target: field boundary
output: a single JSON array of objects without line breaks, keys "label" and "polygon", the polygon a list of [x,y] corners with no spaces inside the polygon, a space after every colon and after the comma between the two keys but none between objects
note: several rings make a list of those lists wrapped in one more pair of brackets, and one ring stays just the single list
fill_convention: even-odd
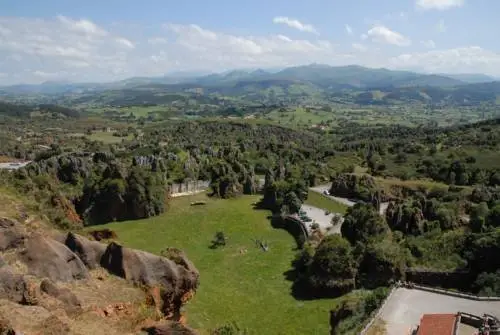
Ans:
[{"label": "field boundary", "polygon": [[451,296],[460,298],[465,299],[479,301],[500,301],[500,297],[484,297],[476,295],[465,293],[458,292],[450,290],[421,285],[410,283],[399,284],[398,287],[402,287],[410,289],[415,289],[429,292],[439,294]]}]

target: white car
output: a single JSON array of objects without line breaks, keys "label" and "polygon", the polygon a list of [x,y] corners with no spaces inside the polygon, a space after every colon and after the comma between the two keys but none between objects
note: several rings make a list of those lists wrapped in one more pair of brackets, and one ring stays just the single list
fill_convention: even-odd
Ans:
[{"label": "white car", "polygon": [[323,194],[328,195],[330,195],[330,192],[327,190],[326,189],[323,193]]}]

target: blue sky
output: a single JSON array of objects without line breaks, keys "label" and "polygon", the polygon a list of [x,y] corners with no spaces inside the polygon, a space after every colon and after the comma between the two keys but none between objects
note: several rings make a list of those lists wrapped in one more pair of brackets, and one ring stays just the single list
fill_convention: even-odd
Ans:
[{"label": "blue sky", "polygon": [[64,0],[0,0],[0,84],[35,83],[51,80],[90,81],[108,81],[135,76],[158,76],[169,72],[198,70],[221,71],[237,68],[259,68],[292,66],[316,62],[334,65],[358,64],[373,67],[383,67],[434,73],[484,73],[500,77],[500,47],[495,43],[500,26],[497,18],[500,7],[499,0],[318,0],[300,1],[294,0],[214,1],[128,0],[84,1]]}]

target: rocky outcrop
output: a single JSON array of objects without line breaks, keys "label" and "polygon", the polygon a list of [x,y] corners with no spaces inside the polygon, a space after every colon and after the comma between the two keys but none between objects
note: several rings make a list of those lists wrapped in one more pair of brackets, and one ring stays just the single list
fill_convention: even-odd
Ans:
[{"label": "rocky outcrop", "polygon": [[38,300],[39,293],[36,285],[25,276],[15,273],[13,269],[8,266],[4,266],[0,268],[0,299],[6,299],[24,305],[36,305]]},{"label": "rocky outcrop", "polygon": [[67,312],[74,313],[79,313],[82,309],[82,305],[80,301],[75,294],[68,289],[59,287],[54,283],[48,279],[44,279],[40,285],[40,290],[44,293],[58,300],[63,303]]},{"label": "rocky outcrop", "polygon": [[182,254],[177,254],[175,260],[172,260],[145,252],[126,248],[113,242],[109,244],[107,249],[101,260],[101,266],[116,275],[126,279],[136,284],[151,287],[157,286],[161,288],[161,296],[163,304],[161,309],[164,314],[178,314],[181,306],[185,301],[198,287],[199,273],[189,260]]},{"label": "rocky outcrop", "polygon": [[73,252],[74,252],[89,269],[94,269],[99,267],[102,257],[106,249],[106,245],[99,242],[89,240],[82,236],[77,235],[69,232],[64,242],[64,244]]},{"label": "rocky outcrop", "polygon": [[19,224],[12,220],[5,218],[0,218],[0,251],[5,251],[9,249],[16,248],[22,246],[24,242],[26,236],[24,231]]},{"label": "rocky outcrop", "polygon": [[[142,299],[151,300],[149,306],[154,306],[158,316],[175,322],[166,322],[147,329],[152,334],[195,334],[195,332],[178,322],[183,320],[180,311],[181,307],[192,297],[198,286],[199,274],[195,267],[180,250],[169,248],[160,256],[137,250],[126,248],[114,243],[107,245],[73,233],[46,235],[38,233],[27,234],[22,228],[22,243],[16,244],[18,250],[9,253],[5,263],[0,256],[0,301],[11,304],[12,308],[21,308],[29,314],[29,308],[38,308],[46,313],[35,322],[25,323],[23,318],[17,316],[12,325],[27,332],[32,331],[37,334],[62,334],[71,333],[74,321],[88,310],[97,311],[96,317],[102,316],[115,326],[124,321],[144,325],[137,303]],[[102,268],[113,274],[125,279],[139,288],[134,300],[122,302],[120,294],[109,295],[92,292],[88,298],[89,290],[112,290],[106,277],[96,272],[97,278],[91,277],[88,270]],[[17,223],[5,220],[1,224],[0,229],[18,229]],[[79,279],[89,279],[82,282],[65,285],[59,282],[71,282]],[[111,285],[123,285],[129,291],[131,287],[121,280]],[[109,297],[116,297],[118,301],[109,301]],[[82,305],[91,301],[91,305]],[[18,315],[16,310],[11,315]],[[17,264],[12,267],[7,264]]]},{"label": "rocky outcrop", "polygon": [[40,234],[35,234],[26,240],[26,247],[21,254],[21,258],[27,266],[30,273],[39,277],[47,277],[54,281],[61,281],[66,282],[81,279],[86,279],[90,277],[87,269],[81,259],[67,247],[63,244],[57,241],[44,236]]}]

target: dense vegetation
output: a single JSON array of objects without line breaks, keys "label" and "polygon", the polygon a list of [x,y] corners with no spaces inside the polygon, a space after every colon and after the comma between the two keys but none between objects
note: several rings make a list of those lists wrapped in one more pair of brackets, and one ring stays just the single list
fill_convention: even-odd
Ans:
[{"label": "dense vegetation", "polygon": [[[384,288],[399,280],[413,279],[431,272],[433,277],[425,283],[487,295],[500,295],[500,126],[500,118],[468,124],[455,114],[447,127],[440,127],[438,111],[456,108],[464,113],[471,110],[482,119],[493,115],[497,83],[458,86],[456,80],[435,76],[415,76],[410,73],[397,73],[390,79],[384,70],[363,74],[364,69],[348,68],[361,73],[362,83],[355,88],[339,73],[319,67],[288,69],[273,75],[260,72],[201,78],[193,83],[154,83],[147,87],[106,90],[97,93],[69,94],[61,101],[66,107],[51,105],[54,101],[38,97],[23,105],[0,103],[0,160],[6,162],[30,160],[31,164],[15,171],[0,171],[4,186],[28,199],[60,229],[80,229],[91,225],[110,224],[135,246],[160,252],[160,245],[143,245],[132,236],[145,219],[160,220],[157,233],[161,232],[163,220],[182,220],[186,212],[198,213],[200,217],[189,217],[189,223],[182,229],[169,224],[170,234],[178,239],[188,227],[197,240],[187,239],[178,246],[195,251],[195,261],[204,262],[204,253],[238,254],[234,241],[242,244],[240,254],[245,255],[243,240],[260,239],[251,226],[244,228],[228,216],[234,205],[240,215],[261,221],[241,221],[258,227],[260,232],[277,240],[281,254],[272,254],[274,246],[260,241],[260,249],[287,263],[286,278],[292,281],[291,297],[301,300],[347,297],[332,313],[332,324],[344,333],[355,333],[388,292]],[[345,212],[340,234],[329,235],[314,227],[309,241],[299,239],[289,225],[290,218],[299,219],[303,203],[318,204],[323,210]],[[400,113],[401,102],[407,102],[410,109],[426,111],[425,126],[397,124],[385,118],[366,123],[347,118],[337,109],[340,103],[352,108],[368,105],[361,116],[374,111],[391,115]],[[209,209],[193,209],[170,199],[171,185],[197,180],[209,181]],[[308,201],[311,187],[329,183],[329,194],[357,203],[347,209],[316,193]],[[298,123],[273,122],[273,117],[284,120],[289,117],[314,119],[305,127],[297,127]],[[293,260],[289,235],[272,227],[286,229],[297,238],[299,249]],[[208,219],[208,228],[200,230],[195,224],[207,213],[221,216]],[[442,282],[439,275],[455,275],[463,280]],[[226,329],[219,320],[210,320],[208,327]],[[205,271],[214,283],[218,280],[207,263]],[[276,279],[271,263],[264,272]],[[209,261],[220,265],[221,258],[215,257]],[[205,327],[201,317],[196,322],[198,327]],[[236,276],[235,281],[251,278],[247,272],[247,278]],[[234,307],[238,312],[246,315],[247,311]],[[286,246],[289,257],[282,258]],[[213,293],[205,301],[217,299]],[[211,239],[217,247],[209,249]],[[118,226],[114,221],[127,221]]]}]

